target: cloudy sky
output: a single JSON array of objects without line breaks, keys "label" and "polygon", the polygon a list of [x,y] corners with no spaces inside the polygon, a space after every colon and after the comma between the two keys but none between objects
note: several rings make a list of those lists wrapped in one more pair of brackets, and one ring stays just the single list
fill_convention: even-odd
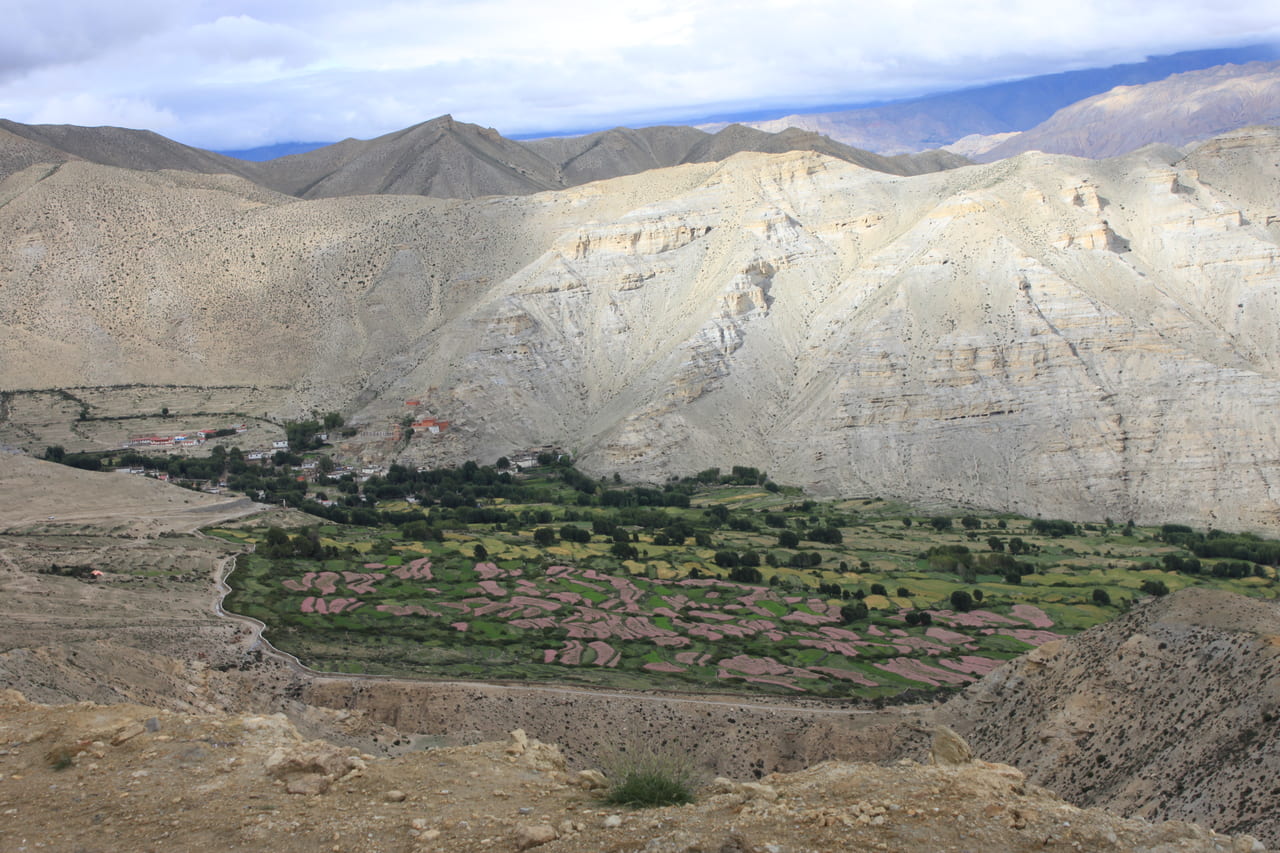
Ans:
[{"label": "cloudy sky", "polygon": [[1280,2],[1271,0],[736,0],[398,0],[0,0],[0,116],[26,123],[106,124],[150,129],[186,143],[214,149],[242,148],[282,141],[369,138],[446,113],[514,135],[641,125],[777,107],[784,111],[893,98],[1043,73],[1133,61],[1182,50],[1280,41]]}]

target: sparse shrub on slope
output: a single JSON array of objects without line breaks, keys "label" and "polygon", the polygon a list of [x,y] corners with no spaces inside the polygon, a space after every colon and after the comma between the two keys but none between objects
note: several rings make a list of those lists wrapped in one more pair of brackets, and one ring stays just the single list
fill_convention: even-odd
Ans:
[{"label": "sparse shrub on slope", "polygon": [[633,742],[623,747],[616,747],[600,756],[601,768],[610,785],[604,797],[606,804],[640,808],[657,807],[693,803],[698,780],[698,770],[691,755],[676,748],[656,748],[645,743]]}]

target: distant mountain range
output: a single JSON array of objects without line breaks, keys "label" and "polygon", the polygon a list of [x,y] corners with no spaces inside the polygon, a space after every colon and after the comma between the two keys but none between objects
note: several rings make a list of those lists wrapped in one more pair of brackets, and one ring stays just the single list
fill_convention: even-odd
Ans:
[{"label": "distant mountain range", "polygon": [[581,137],[516,142],[492,130],[443,116],[372,140],[350,140],[263,162],[252,162],[186,146],[149,131],[22,124],[0,119],[0,131],[8,134],[10,144],[0,146],[0,177],[36,162],[65,162],[72,159],[142,171],[173,169],[204,174],[234,174],[275,192],[306,199],[375,194],[417,195],[450,198],[529,194],[676,165],[719,161],[741,152],[779,153],[808,150],[888,174],[913,175],[957,167],[970,161],[954,153],[938,151],[887,157],[856,149],[815,133],[793,129],[774,134],[734,124],[714,134],[688,127],[621,128]]},{"label": "distant mountain range", "polygon": [[[1028,130],[1051,117],[1058,110],[1118,86],[1132,86],[1161,80],[1171,75],[1223,65],[1280,60],[1280,47],[1268,44],[1203,50],[1151,57],[1142,62],[1042,75],[1020,80],[928,95],[896,102],[842,106],[787,115],[757,111],[691,122],[689,126],[715,133],[735,123],[772,133],[792,128],[814,131],[851,146],[886,155],[909,153],[951,145],[965,136],[1010,133]],[[310,151],[333,143],[328,142],[289,142],[247,149],[217,151],[226,156],[254,162]],[[552,138],[596,136],[592,133],[575,133]],[[515,135],[509,138],[524,142],[532,138]]]},{"label": "distant mountain range", "polygon": [[983,152],[970,147],[974,158],[987,163],[1035,149],[1096,159],[1120,155],[1152,143],[1181,146],[1248,125],[1280,124],[1280,62],[1255,62],[1244,65],[1227,65],[1174,75],[1164,80],[1137,86],[1121,86],[1065,107],[1032,129],[997,139],[994,146]]},{"label": "distant mountain range", "polygon": [[[684,164],[717,162],[743,152],[776,153],[808,150],[891,175],[915,175],[966,165],[970,157],[986,162],[1034,149],[1094,158],[1118,155],[1153,142],[1179,146],[1248,125],[1280,122],[1280,61],[1199,67],[1216,59],[1277,55],[1271,47],[1185,53],[1135,64],[1052,75],[868,108],[703,129],[687,126],[620,128],[585,135],[517,141],[495,131],[444,116],[370,140],[347,139],[334,144],[288,143],[227,154],[192,148],[149,131],[105,127],[33,126],[0,119],[0,177],[35,163],[77,160],[142,171],[172,169],[203,174],[233,174],[270,190],[303,199],[379,194],[464,198],[537,193]],[[889,155],[880,152],[949,144],[949,149]]]},{"label": "distant mountain range", "polygon": [[[821,133],[846,144],[884,154],[905,153],[945,146],[971,134],[988,135],[1029,130],[1069,105],[1120,86],[1133,86],[1162,80],[1172,75],[1221,65],[1280,60],[1280,48],[1271,45],[1184,52],[1135,63],[1038,76],[1020,80],[889,103],[791,115],[764,120],[741,120],[742,124],[771,132],[794,127]],[[723,122],[697,125],[703,129],[715,130],[724,126]]]}]

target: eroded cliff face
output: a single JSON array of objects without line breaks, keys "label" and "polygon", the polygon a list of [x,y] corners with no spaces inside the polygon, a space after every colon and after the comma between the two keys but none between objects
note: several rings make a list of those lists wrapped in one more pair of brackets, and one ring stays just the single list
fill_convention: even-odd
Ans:
[{"label": "eroded cliff face", "polygon": [[10,236],[0,275],[5,384],[18,387],[140,381],[252,382],[290,385],[277,414],[341,408],[375,434],[403,414],[403,400],[421,398],[455,425],[444,441],[354,445],[349,452],[416,464],[488,458],[552,442],[574,451],[585,468],[656,479],[713,465],[746,464],[815,490],[973,504],[1055,516],[1191,522],[1229,528],[1274,529],[1280,514],[1280,437],[1276,426],[1279,232],[1263,186],[1275,186],[1277,131],[1258,129],[1205,145],[1187,160],[1159,149],[1101,163],[1032,153],[1008,161],[909,178],[887,176],[815,154],[745,155],[531,196],[451,202],[405,197],[298,202],[229,178],[134,173],[77,163],[52,171],[35,166],[4,181],[0,225]]},{"label": "eroded cliff face", "polygon": [[1229,196],[1200,182],[1195,172],[1151,157],[1101,164],[1040,156],[928,178],[891,180],[808,155],[736,159],[685,195],[561,237],[543,255],[504,282],[440,343],[441,360],[410,377],[413,386],[451,389],[449,408],[478,426],[473,445],[482,458],[554,436],[598,469],[648,476],[734,462],[759,465],[780,479],[826,492],[888,494],[920,501],[950,501],[1065,516],[1206,521],[1220,526],[1263,527],[1274,524],[1278,434],[1268,411],[1276,399],[1276,240]]}]

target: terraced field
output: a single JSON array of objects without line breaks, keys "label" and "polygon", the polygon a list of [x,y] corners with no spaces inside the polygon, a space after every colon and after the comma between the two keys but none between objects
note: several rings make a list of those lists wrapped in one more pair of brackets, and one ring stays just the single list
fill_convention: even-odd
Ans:
[{"label": "terraced field", "polygon": [[[1187,555],[1156,530],[1095,524],[1052,529],[1029,519],[966,516],[964,525],[930,524],[903,507],[872,499],[821,503],[745,487],[718,487],[699,491],[688,508],[664,508],[665,517],[699,531],[693,542],[675,541],[652,525],[615,525],[606,512],[552,504],[504,505],[507,524],[455,524],[439,506],[420,511],[403,502],[384,505],[385,512],[432,521],[434,537],[414,538],[392,524],[377,528],[324,525],[286,535],[259,528],[215,530],[217,536],[263,547],[241,556],[226,608],[264,620],[270,641],[317,669],[467,679],[545,680],[636,689],[716,690],[873,697],[960,687],[1033,646],[1103,621],[1144,596],[1143,583],[1172,590],[1197,583],[1273,598],[1278,592],[1275,567],[1251,565],[1249,577],[1217,577],[1209,560],[1196,573],[1166,570],[1166,555]],[[780,547],[789,532],[841,540]],[[1008,543],[1016,540],[1017,560],[1007,556]]]}]

